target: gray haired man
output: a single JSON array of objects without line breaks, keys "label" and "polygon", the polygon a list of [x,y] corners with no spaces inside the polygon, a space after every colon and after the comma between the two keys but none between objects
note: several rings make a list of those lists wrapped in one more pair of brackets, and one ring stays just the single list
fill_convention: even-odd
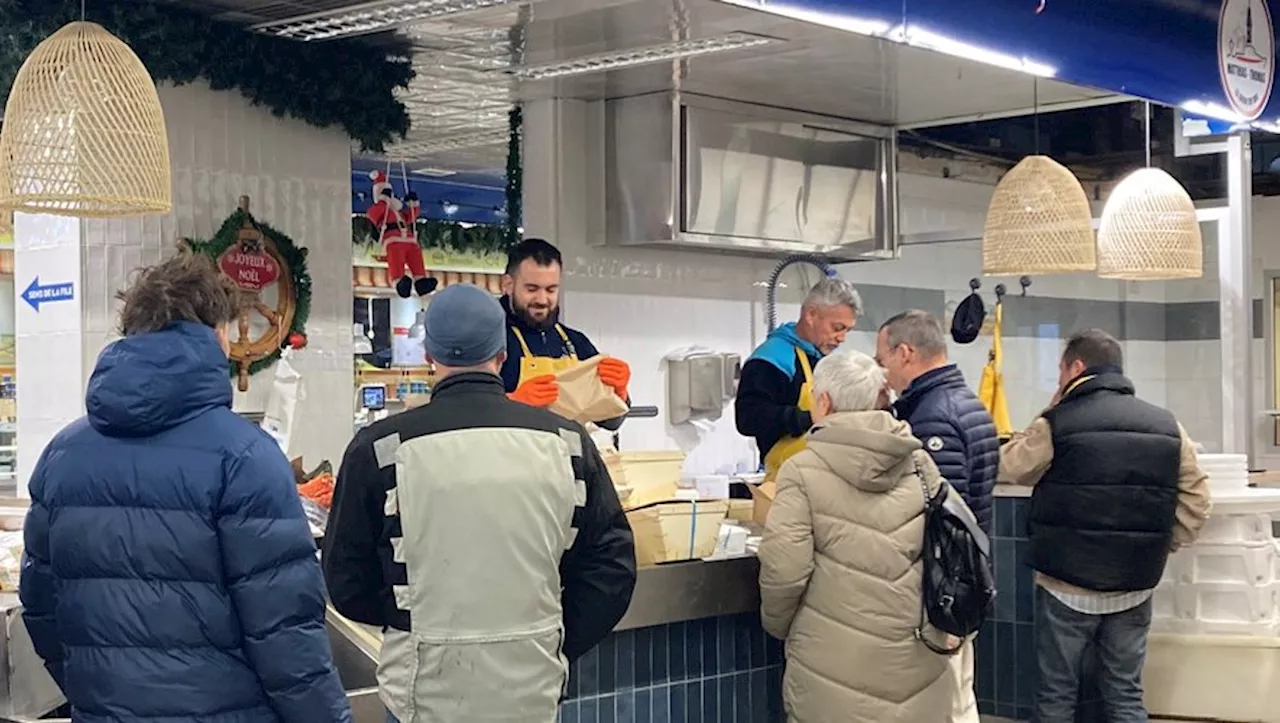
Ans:
[{"label": "gray haired man", "polygon": [[804,447],[803,436],[813,424],[812,369],[822,357],[833,352],[841,344],[861,313],[861,298],[852,284],[836,277],[828,277],[817,283],[809,292],[802,306],[799,320],[774,329],[743,366],[735,407],[737,429],[741,435],[753,437],[764,460],[766,475],[771,480],[786,459]]}]

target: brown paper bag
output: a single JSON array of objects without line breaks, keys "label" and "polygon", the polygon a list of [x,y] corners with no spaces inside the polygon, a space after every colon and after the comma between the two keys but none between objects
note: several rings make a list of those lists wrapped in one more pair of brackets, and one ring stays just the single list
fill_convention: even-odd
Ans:
[{"label": "brown paper bag", "polygon": [[628,405],[610,388],[600,381],[597,372],[598,365],[604,357],[596,356],[555,374],[559,387],[559,399],[548,408],[557,414],[581,423],[602,421],[615,418],[628,412]]}]

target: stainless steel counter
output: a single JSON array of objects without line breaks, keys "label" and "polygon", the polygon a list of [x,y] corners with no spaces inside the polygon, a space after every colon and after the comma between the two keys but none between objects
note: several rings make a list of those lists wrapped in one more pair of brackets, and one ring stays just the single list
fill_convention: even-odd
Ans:
[{"label": "stainless steel counter", "polygon": [[626,630],[668,623],[730,615],[757,610],[760,602],[758,579],[760,562],[753,556],[715,561],[688,561],[641,568],[637,574],[637,581],[630,607],[616,629]]},{"label": "stainless steel counter", "polygon": [[1030,497],[1033,491],[1033,487],[1008,484],[996,484],[994,490],[993,495],[996,497]]}]

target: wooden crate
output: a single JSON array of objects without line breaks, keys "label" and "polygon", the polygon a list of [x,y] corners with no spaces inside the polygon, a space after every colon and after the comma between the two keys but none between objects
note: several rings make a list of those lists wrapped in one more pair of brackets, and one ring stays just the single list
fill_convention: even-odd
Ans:
[{"label": "wooden crate", "polygon": [[714,553],[720,525],[726,519],[729,503],[725,500],[703,502],[677,501],[662,502],[628,512],[627,516],[632,528],[635,541],[637,564],[641,566],[707,557]]},{"label": "wooden crate", "polygon": [[685,457],[679,451],[642,451],[636,452],[613,453],[606,455],[606,464],[616,487],[627,490],[624,505],[625,509],[636,509],[658,502],[670,500],[675,497]]}]

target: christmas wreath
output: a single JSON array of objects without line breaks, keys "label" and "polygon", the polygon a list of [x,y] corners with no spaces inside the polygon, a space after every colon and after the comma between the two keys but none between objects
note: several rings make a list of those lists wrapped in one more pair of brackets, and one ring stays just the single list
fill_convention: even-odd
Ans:
[{"label": "christmas wreath", "polygon": [[[246,210],[238,209],[226,219],[217,233],[210,240],[186,239],[185,244],[194,252],[207,255],[217,263],[226,251],[239,242],[239,236],[246,223],[252,224],[265,238],[271,241],[285,266],[284,272],[290,275],[294,295],[294,310],[288,328],[282,335],[284,340],[294,347],[305,346],[307,324],[312,294],[312,281],[306,265],[308,249],[298,246],[291,238],[268,225],[257,221]],[[281,355],[282,345],[277,345],[272,352],[253,361],[248,368],[249,374],[254,374],[271,366]],[[234,377],[238,374],[238,363],[231,359],[229,363],[230,374]]]}]

